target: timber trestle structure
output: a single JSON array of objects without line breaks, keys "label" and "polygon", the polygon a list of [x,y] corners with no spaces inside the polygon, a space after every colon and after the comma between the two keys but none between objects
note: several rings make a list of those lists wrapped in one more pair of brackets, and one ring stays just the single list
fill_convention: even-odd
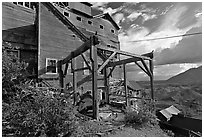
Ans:
[{"label": "timber trestle structure", "polygon": [[[93,107],[93,117],[94,119],[98,119],[99,108],[98,103],[98,93],[97,89],[98,89],[97,83],[98,77],[98,73],[103,70],[104,72],[104,83],[106,94],[106,102],[109,103],[109,78],[112,74],[112,73],[116,66],[123,65],[124,77],[124,85],[126,97],[126,103],[128,106],[127,102],[128,96],[126,80],[126,64],[134,62],[137,66],[143,70],[150,78],[151,88],[151,99],[154,99],[153,86],[153,52],[147,53],[148,54],[139,55],[127,52],[101,45],[99,40],[98,39],[97,35],[94,35],[89,38],[86,36],[67,19],[52,3],[45,2],[44,5],[69,29],[73,31],[84,43],[75,50],[70,53],[69,53],[67,57],[63,59],[58,61],[57,66],[59,76],[59,80],[60,86],[63,92],[64,86],[64,79],[67,73],[68,68],[68,64],[71,63],[71,67],[73,75],[73,91],[75,92],[80,84],[83,84],[86,80],[91,78],[92,80],[92,85]],[[74,74],[78,71],[87,70],[91,71],[91,74],[84,78],[80,81],[77,84],[76,79],[76,74]],[[86,64],[85,68],[76,69],[76,57],[77,57],[81,55],[83,59]],[[131,58],[121,59],[123,60],[114,61],[110,60],[116,55],[122,55],[130,57]],[[102,65],[98,66],[97,57],[99,56],[103,61]],[[89,51],[90,51],[90,59],[88,60],[88,59],[84,53],[84,52]],[[108,52],[112,54],[109,57],[102,52]],[[91,65],[87,62],[91,60]],[[62,66],[64,65],[66,66],[63,70]],[[148,61],[148,66],[147,64]]]}]

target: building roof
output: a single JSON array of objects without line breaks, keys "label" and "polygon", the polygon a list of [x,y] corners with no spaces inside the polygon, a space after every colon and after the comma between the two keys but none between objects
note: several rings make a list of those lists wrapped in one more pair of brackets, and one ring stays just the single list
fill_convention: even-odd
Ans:
[{"label": "building roof", "polygon": [[120,28],[110,15],[107,13],[103,13],[105,14],[101,14],[93,16],[93,18],[102,18],[107,20],[111,22],[116,29],[119,30]]},{"label": "building roof", "polygon": [[141,90],[143,88],[135,81],[127,81],[127,83],[128,87],[132,89],[133,90]]},{"label": "building roof", "polygon": [[[135,90],[140,90],[143,88],[135,81],[128,81],[127,79],[127,87],[132,90],[137,91]],[[117,86],[124,86],[124,80],[122,80],[115,85]]]},{"label": "building roof", "polygon": [[167,118],[167,121],[169,121],[173,114],[174,115],[179,115],[177,114],[181,112],[180,111],[172,105],[172,106],[169,107],[160,111],[161,114]]}]

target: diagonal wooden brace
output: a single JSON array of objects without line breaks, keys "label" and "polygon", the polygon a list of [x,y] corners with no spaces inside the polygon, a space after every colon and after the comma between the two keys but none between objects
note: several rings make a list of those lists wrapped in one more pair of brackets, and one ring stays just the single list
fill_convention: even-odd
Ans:
[{"label": "diagonal wooden brace", "polygon": [[105,62],[101,65],[97,71],[98,72],[100,72],[108,63],[117,53],[118,52],[114,52]]},{"label": "diagonal wooden brace", "polygon": [[151,75],[138,63],[136,61],[135,64],[139,67],[149,76]]},{"label": "diagonal wooden brace", "polygon": [[143,59],[141,59],[141,61],[143,65],[148,73],[148,74],[151,78],[152,74],[152,73],[147,66]]}]

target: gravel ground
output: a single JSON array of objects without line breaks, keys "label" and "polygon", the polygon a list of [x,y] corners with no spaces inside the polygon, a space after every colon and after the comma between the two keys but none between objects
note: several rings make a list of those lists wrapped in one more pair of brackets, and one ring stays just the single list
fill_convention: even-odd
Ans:
[{"label": "gravel ground", "polygon": [[109,137],[168,137],[168,135],[161,129],[157,126],[152,127],[148,126],[142,127],[128,126],[124,126],[126,127],[122,127],[124,128],[108,135],[106,136]]}]

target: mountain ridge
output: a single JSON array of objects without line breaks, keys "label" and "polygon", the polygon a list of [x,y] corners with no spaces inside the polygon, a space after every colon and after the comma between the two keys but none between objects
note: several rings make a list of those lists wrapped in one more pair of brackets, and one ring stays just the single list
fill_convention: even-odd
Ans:
[{"label": "mountain ridge", "polygon": [[180,83],[185,84],[198,83],[202,83],[202,66],[195,68],[193,68],[189,69],[181,73],[170,78],[165,81],[168,83]]}]

